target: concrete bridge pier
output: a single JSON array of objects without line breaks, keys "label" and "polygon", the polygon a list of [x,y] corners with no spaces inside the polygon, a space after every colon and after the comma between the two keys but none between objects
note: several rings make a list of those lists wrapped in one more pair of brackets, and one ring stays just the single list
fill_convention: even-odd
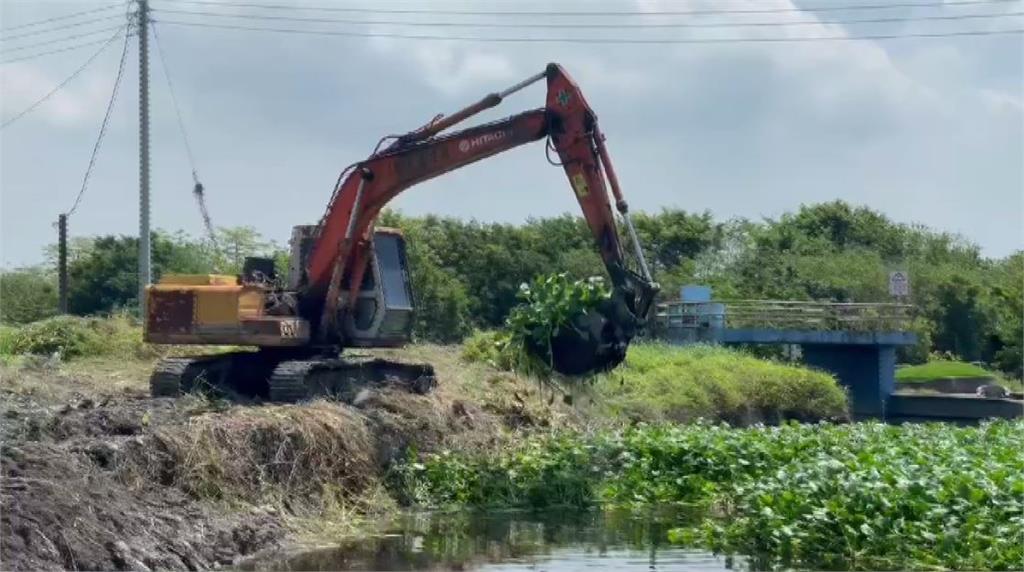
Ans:
[{"label": "concrete bridge pier", "polygon": [[895,387],[896,346],[890,345],[844,345],[804,344],[802,348],[804,362],[809,365],[833,373],[840,384],[845,387],[849,395],[851,413],[854,419],[875,418],[886,418],[888,400]]}]

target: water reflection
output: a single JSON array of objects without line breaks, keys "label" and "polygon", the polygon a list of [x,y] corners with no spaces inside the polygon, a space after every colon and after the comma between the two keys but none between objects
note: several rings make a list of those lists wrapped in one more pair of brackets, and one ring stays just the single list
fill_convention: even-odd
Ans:
[{"label": "water reflection", "polygon": [[682,549],[666,544],[667,529],[680,523],[679,514],[673,515],[562,511],[541,513],[509,512],[439,514],[410,514],[399,517],[386,535],[346,542],[336,546],[249,564],[249,570],[364,570],[387,571],[418,570],[479,570],[488,572],[522,570],[561,572],[573,570],[679,570],[691,572],[719,572],[729,569],[730,563],[705,552]]}]

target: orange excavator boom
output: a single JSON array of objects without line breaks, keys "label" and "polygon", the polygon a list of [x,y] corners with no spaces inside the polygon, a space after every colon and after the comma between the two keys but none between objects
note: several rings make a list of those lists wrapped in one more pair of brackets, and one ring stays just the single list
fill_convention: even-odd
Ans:
[{"label": "orange excavator boom", "polygon": [[[318,229],[308,263],[304,313],[314,324],[321,342],[328,342],[336,328],[340,299],[354,299],[368,259],[374,222],[382,209],[401,192],[416,184],[530,142],[548,138],[548,146],[557,153],[610,276],[618,308],[606,313],[622,335],[630,338],[645,319],[657,290],[646,264],[597,121],[581,90],[560,65],[550,63],[545,70],[503,91],[490,94],[479,101],[447,117],[440,117],[416,130],[394,138],[394,142],[344,171]],[[546,78],[547,95],[544,107],[513,115],[505,119],[447,134],[447,129],[503,101],[505,97]],[[609,182],[616,207],[631,237],[639,272],[627,269],[608,191]]]}]

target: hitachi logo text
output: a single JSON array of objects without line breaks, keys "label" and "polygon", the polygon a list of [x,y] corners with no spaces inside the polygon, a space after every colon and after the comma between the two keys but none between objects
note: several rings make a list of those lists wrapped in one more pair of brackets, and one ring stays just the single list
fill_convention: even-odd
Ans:
[{"label": "hitachi logo text", "polygon": [[459,142],[458,147],[460,152],[466,153],[479,147],[500,141],[508,136],[508,131],[496,131],[496,132],[484,134],[479,136],[468,139],[465,139]]}]

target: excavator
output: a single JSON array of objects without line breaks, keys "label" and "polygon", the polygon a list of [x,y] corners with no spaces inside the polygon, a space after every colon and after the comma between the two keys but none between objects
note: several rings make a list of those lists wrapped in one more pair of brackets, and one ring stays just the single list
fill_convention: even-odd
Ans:
[{"label": "excavator", "polygon": [[[374,225],[379,213],[399,193],[419,183],[531,142],[545,140],[549,162],[563,167],[610,278],[611,297],[599,307],[579,317],[552,338],[548,357],[554,369],[569,376],[612,369],[623,360],[629,343],[643,329],[659,286],[652,279],[595,114],[577,85],[561,66],[552,62],[544,70],[500,92],[492,93],[451,115],[438,116],[414,131],[382,138],[370,156],[344,169],[339,177],[325,214],[318,224],[293,227],[287,281],[276,276],[271,258],[247,257],[241,275],[166,275],[146,290],[145,340],[155,344],[256,346],[257,350],[163,359],[149,380],[153,396],[172,396],[205,387],[286,403],[321,395],[348,397],[362,385],[398,381],[421,393],[436,385],[432,366],[380,359],[353,359],[341,356],[343,348],[397,347],[409,342],[413,325],[414,300],[404,238],[399,231]],[[451,133],[449,129],[542,79],[547,81],[545,106]],[[627,264],[608,190],[609,185],[621,222],[629,234],[634,256]]]}]

